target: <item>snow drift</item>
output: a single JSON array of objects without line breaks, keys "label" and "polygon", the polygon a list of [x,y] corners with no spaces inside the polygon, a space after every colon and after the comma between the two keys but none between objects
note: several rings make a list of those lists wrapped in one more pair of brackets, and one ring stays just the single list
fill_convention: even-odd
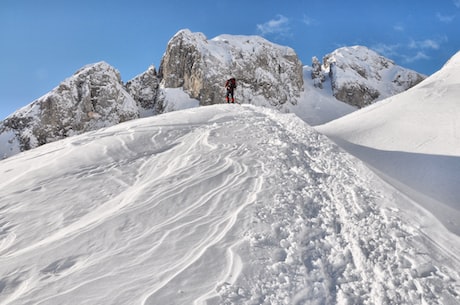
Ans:
[{"label": "snow drift", "polygon": [[460,241],[404,196],[381,181],[359,161],[340,149],[295,116],[253,106],[213,105],[137,120],[48,144],[0,162],[0,304],[324,304],[460,304]]},{"label": "snow drift", "polygon": [[318,130],[327,135],[374,168],[389,181],[410,195],[440,218],[449,229],[460,234],[460,159],[460,67],[460,53],[457,53],[442,69],[412,89],[319,127]]}]

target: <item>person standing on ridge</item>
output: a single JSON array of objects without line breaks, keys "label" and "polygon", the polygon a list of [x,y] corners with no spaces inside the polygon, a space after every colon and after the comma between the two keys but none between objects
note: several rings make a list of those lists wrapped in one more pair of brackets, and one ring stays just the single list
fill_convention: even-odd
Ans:
[{"label": "person standing on ridge", "polygon": [[225,88],[227,89],[226,96],[226,102],[229,103],[230,101],[230,96],[231,98],[231,103],[233,103],[235,102],[234,95],[234,90],[236,87],[236,79],[233,77],[226,81]]}]

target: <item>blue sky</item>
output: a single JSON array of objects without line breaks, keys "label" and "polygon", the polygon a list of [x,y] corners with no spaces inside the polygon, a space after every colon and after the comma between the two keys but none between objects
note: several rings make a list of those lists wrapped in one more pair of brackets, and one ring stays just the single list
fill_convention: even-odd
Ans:
[{"label": "blue sky", "polygon": [[31,102],[52,89],[84,65],[104,60],[119,70],[125,82],[144,71],[152,64],[158,68],[169,39],[180,29],[187,28],[195,32],[203,32],[209,39],[221,34],[260,35],[271,41],[292,47],[305,65],[310,65],[312,56],[320,58],[341,46],[363,45],[371,48],[401,65],[429,75],[439,70],[446,61],[460,49],[460,0],[331,0],[327,1],[293,0],[266,0],[262,1],[240,0],[225,1],[211,0],[180,1],[176,0],[153,1],[143,0],[81,0],[75,1],[57,0],[0,0],[0,119]]}]

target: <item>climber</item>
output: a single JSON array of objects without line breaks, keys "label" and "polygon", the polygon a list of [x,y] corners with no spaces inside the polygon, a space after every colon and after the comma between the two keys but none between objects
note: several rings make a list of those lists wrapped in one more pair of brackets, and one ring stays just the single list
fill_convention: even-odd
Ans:
[{"label": "climber", "polygon": [[226,96],[226,102],[229,103],[230,101],[230,95],[231,97],[231,103],[234,103],[235,101],[234,94],[234,90],[237,86],[236,83],[236,79],[233,77],[226,81],[225,88],[227,89]]}]

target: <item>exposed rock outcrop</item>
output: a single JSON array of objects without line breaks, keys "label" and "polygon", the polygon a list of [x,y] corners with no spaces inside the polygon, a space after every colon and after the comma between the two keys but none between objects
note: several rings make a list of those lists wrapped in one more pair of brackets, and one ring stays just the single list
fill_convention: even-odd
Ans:
[{"label": "exposed rock outcrop", "polygon": [[163,111],[162,101],[164,100],[163,92],[160,87],[160,80],[157,75],[157,72],[154,66],[150,66],[148,70],[127,82],[125,87],[127,91],[136,102],[139,107],[139,112],[141,117],[145,117],[162,113]]},{"label": "exposed rock outcrop", "polygon": [[2,143],[9,143],[0,150],[2,157],[10,155],[16,152],[26,150],[73,135],[100,128],[109,126],[139,117],[139,111],[135,101],[124,89],[119,72],[105,62],[102,62],[86,66],[79,70],[71,77],[65,80],[57,87],[47,94],[11,115],[0,123],[0,134],[3,139]]},{"label": "exposed rock outcrop", "polygon": [[193,33],[188,30],[181,30],[170,41],[160,66],[159,73],[163,86],[167,88],[173,88],[182,87],[191,97],[199,100],[202,105],[214,104],[223,102],[225,80],[232,76],[237,79],[238,85],[236,93],[237,99],[246,103],[268,105],[280,109],[286,102],[295,103],[303,89],[302,65],[295,52],[290,48],[277,45],[257,36],[244,36],[222,35],[209,40],[202,33]]},{"label": "exposed rock outcrop", "polygon": [[426,78],[424,75],[397,65],[392,61],[363,46],[352,46],[338,49],[324,57],[322,67],[323,73],[330,76],[333,94],[336,98],[351,105],[361,108],[378,101],[404,91],[414,86]]}]

